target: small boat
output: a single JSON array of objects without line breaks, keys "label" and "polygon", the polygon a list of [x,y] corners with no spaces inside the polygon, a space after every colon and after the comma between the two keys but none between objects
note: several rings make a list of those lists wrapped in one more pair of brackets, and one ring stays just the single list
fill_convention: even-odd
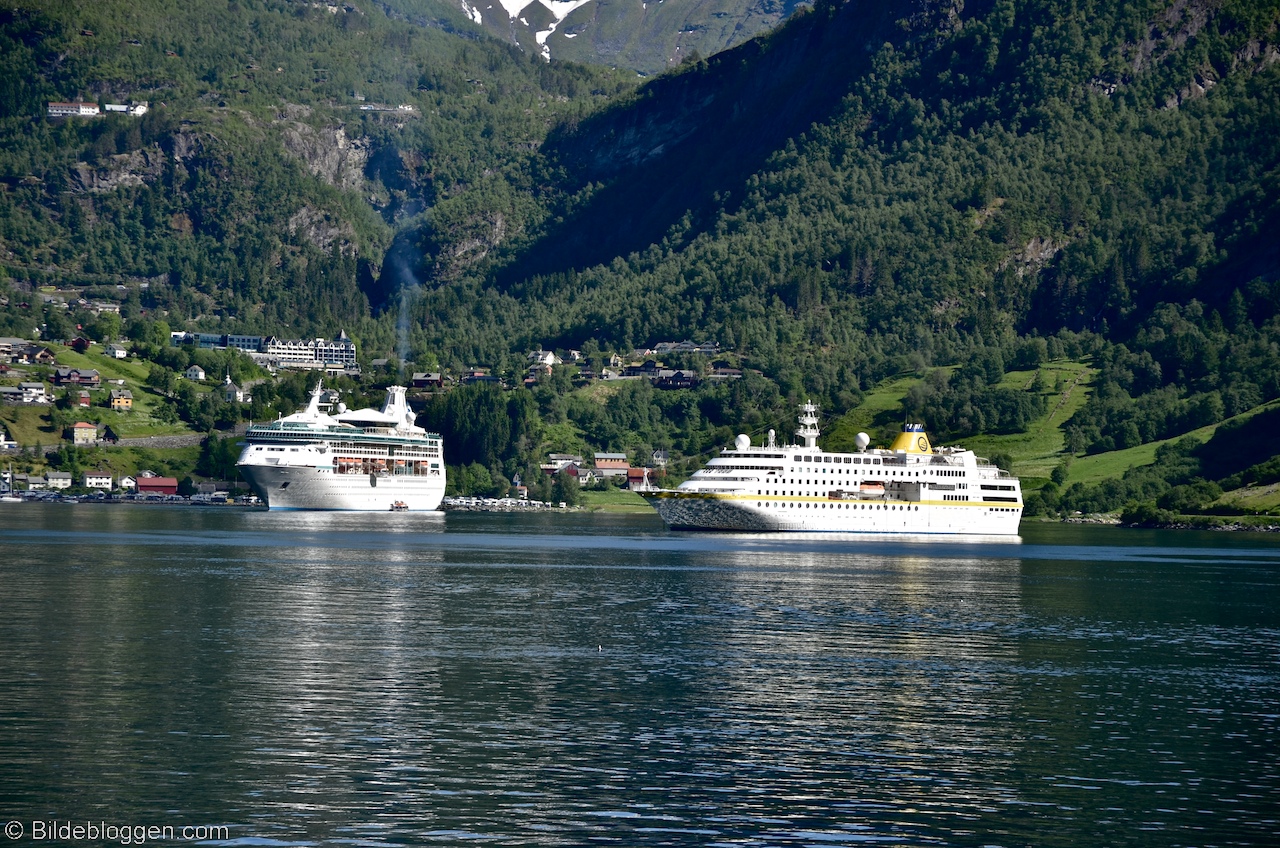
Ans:
[{"label": "small boat", "polygon": [[408,506],[406,502],[397,500],[391,504],[390,511],[396,512],[397,511],[408,511]]}]

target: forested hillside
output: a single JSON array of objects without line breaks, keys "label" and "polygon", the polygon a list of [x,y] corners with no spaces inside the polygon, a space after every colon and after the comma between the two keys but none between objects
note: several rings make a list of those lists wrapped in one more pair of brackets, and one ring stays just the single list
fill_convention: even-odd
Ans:
[{"label": "forested hillside", "polygon": [[[0,12],[0,266],[19,286],[68,283],[85,287],[146,286],[146,304],[205,327],[264,332],[334,332],[335,324],[358,325],[370,341],[386,334],[373,322],[363,289],[376,280],[395,227],[447,196],[470,190],[537,147],[550,125],[591,108],[630,84],[623,75],[566,64],[552,65],[481,35],[456,15],[462,38],[447,19],[419,23],[388,19],[374,3],[357,2],[339,6],[284,0],[198,4],[157,1],[84,3],[40,1],[14,4]],[[85,99],[96,103],[148,101],[151,109],[140,118],[114,113],[91,119],[46,119],[46,102]],[[9,334],[30,320],[9,310]]]},{"label": "forested hillside", "polygon": [[[1100,337],[1103,368],[1095,398],[1070,426],[1075,450],[1106,449],[1161,437],[1280,394],[1274,233],[1280,230],[1280,88],[1275,3],[1080,4],[1028,1],[965,5],[922,4],[911,18],[878,4],[823,4],[772,35],[646,86],[610,109],[557,129],[529,168],[546,209],[482,262],[460,268],[452,232],[495,209],[464,208],[479,198],[451,199],[432,212],[418,242],[427,286],[418,315],[451,317],[427,323],[434,345],[477,358],[513,342],[579,346],[588,338],[619,348],[663,338],[698,335],[716,339],[777,380],[786,394],[813,393],[838,410],[869,383],[905,369],[986,359],[995,375],[1063,330]],[[982,391],[980,381],[931,387],[953,407]],[[961,434],[987,426],[971,418],[952,430]]]},{"label": "forested hillside", "polygon": [[[444,5],[352,2],[340,7],[276,0],[183,7],[161,0],[126,3],[32,3],[1,12],[0,257],[11,292],[0,334],[32,322],[16,305],[34,285],[71,282],[96,291],[124,283],[136,309],[160,310],[175,327],[331,333],[344,323],[367,357],[400,349],[413,362],[455,368],[483,364],[515,383],[532,348],[580,349],[592,357],[670,339],[713,340],[747,378],[669,394],[636,387],[584,400],[553,381],[535,391],[539,421],[561,438],[602,446],[635,439],[698,452],[733,427],[786,426],[790,405],[808,395],[839,416],[887,375],[919,376],[902,408],[944,438],[1017,432],[1046,415],[1044,388],[1000,385],[1007,372],[1066,357],[1090,363],[1088,398],[1062,427],[1067,453],[1105,452],[1174,437],[1280,397],[1280,3],[1275,0],[994,0],[898,3],[825,0],[766,35],[636,86],[631,75],[539,58],[485,36]],[[148,99],[155,108],[142,119],[44,120],[46,99]],[[528,432],[454,459],[512,472],[537,450]],[[463,426],[444,404],[436,426]]]}]

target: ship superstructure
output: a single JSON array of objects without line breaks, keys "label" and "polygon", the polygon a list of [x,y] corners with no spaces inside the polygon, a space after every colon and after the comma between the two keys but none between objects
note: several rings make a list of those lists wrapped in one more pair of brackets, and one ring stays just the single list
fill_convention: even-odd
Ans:
[{"label": "ship superstructure", "polygon": [[1019,479],[960,447],[932,447],[922,425],[908,424],[889,448],[869,448],[870,438],[859,432],[856,452],[826,452],[816,445],[820,434],[816,406],[807,402],[801,409],[798,444],[779,446],[771,430],[761,446],[754,445],[744,434],[676,489],[640,492],[672,529],[992,535],[1017,535],[1023,504]]},{"label": "ship superstructure", "polygon": [[390,386],[383,409],[344,410],[332,415],[320,409],[321,387],[318,383],[305,410],[272,422],[249,427],[237,468],[270,509],[312,509],[382,511],[420,511],[437,509],[444,497],[445,473],[441,437],[415,425],[415,417],[406,400],[404,386]]}]

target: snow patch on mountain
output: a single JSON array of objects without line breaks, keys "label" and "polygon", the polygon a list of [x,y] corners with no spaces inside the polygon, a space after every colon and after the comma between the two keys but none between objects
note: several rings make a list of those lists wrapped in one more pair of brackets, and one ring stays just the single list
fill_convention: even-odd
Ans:
[{"label": "snow patch on mountain", "polygon": [[[533,0],[539,3],[551,13],[553,19],[548,29],[535,33],[535,40],[542,47],[541,54],[545,60],[550,60],[550,49],[546,42],[559,25],[572,11],[592,1],[593,0]],[[526,0],[498,0],[510,19],[519,21],[527,26],[527,21],[519,14],[533,4]],[[474,14],[474,18],[479,22],[479,9],[473,10],[463,1],[462,10],[470,16]]]}]

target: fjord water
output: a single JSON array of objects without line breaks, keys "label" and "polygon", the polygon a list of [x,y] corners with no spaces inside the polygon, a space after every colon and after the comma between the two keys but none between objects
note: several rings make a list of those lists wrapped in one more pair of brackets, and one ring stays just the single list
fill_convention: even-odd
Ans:
[{"label": "fjord water", "polygon": [[1280,838],[1280,542],[1266,535],[1026,525],[1020,542],[668,533],[654,517],[275,513],[227,509],[20,504],[0,508],[0,817],[25,827],[24,845],[36,821],[133,825],[227,825],[231,844],[808,845],[1266,845]]}]

